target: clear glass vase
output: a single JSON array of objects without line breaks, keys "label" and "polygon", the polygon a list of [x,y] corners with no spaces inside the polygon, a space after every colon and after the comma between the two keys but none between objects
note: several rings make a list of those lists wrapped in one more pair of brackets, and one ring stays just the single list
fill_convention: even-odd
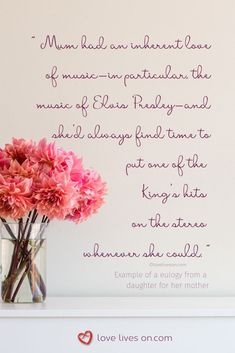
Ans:
[{"label": "clear glass vase", "polygon": [[45,230],[47,226],[47,222],[35,223],[24,221],[22,219],[17,222],[8,222],[2,219],[1,226],[1,240],[2,262],[2,299],[4,302],[15,303],[34,303],[43,302],[46,297],[46,247]]}]

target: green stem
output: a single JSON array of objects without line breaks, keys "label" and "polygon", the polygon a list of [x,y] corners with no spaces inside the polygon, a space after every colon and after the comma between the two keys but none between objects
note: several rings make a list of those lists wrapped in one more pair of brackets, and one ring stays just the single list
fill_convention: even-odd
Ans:
[{"label": "green stem", "polygon": [[[23,226],[23,220],[19,220],[18,230],[18,234],[17,239],[14,235],[14,248],[10,267],[9,272],[6,278],[3,282],[2,287],[2,298],[7,302],[14,302],[20,288],[27,274],[28,276],[31,290],[33,298],[37,302],[39,297],[36,293],[36,288],[38,288],[41,292],[43,299],[45,299],[46,293],[46,287],[44,282],[40,274],[34,261],[40,248],[42,247],[44,240],[40,239],[41,235],[50,221],[46,218],[48,217],[43,217],[43,224],[34,240],[37,246],[28,250],[31,232],[32,230],[32,225],[36,220],[38,215],[36,209],[31,215],[29,212],[28,218],[24,227]],[[22,272],[24,271],[21,277],[12,296],[12,293],[15,283],[19,278]],[[6,229],[10,235],[8,228],[10,228],[6,223],[5,225]],[[29,221],[31,216],[31,221]]]},{"label": "green stem", "polygon": [[16,241],[16,238],[10,227],[7,223],[7,221],[3,218],[1,216],[1,220],[7,231],[14,241],[15,239]]},{"label": "green stem", "polygon": [[33,261],[36,257],[38,252],[42,246],[44,241],[45,240],[40,240],[40,242],[35,251],[32,253],[32,249],[28,252],[31,253],[33,254],[30,254],[28,257],[28,258],[23,267],[22,268],[22,264],[21,267],[19,274],[16,276],[18,277],[24,268],[25,266],[25,269],[22,276],[19,281],[17,286],[13,294],[12,299],[11,301],[14,302],[20,288],[25,278],[28,273],[29,269],[30,271],[33,265]]}]

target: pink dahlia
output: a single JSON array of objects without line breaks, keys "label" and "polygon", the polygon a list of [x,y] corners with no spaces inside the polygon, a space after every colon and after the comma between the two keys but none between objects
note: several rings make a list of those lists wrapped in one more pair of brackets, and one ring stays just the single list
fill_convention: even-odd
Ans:
[{"label": "pink dahlia", "polygon": [[67,152],[61,148],[56,148],[55,143],[47,143],[46,139],[43,139],[36,144],[30,140],[19,139],[13,138],[12,144],[6,144],[4,150],[0,149],[0,216],[16,219],[22,217],[34,207],[40,215],[44,215],[51,219],[70,219],[76,222],[80,222],[86,219],[98,209],[104,201],[103,199],[106,191],[106,185],[101,179],[99,175],[92,171],[84,170],[82,163],[82,159],[78,158],[72,151]]},{"label": "pink dahlia", "polygon": [[63,160],[63,159],[59,151],[55,146],[55,143],[51,143],[47,144],[46,139],[41,139],[43,140],[40,140],[37,146],[34,154],[32,157],[33,161],[38,164],[41,172],[47,174],[48,174],[53,170],[55,169],[56,165],[60,164]]},{"label": "pink dahlia", "polygon": [[18,219],[25,216],[28,212],[32,210],[33,206],[31,198],[32,196],[31,185],[32,187],[32,180],[30,179],[17,177],[15,178],[10,178],[4,179],[0,174],[0,217],[7,218]]},{"label": "pink dahlia", "polygon": [[81,185],[78,189],[78,196],[76,206],[72,210],[65,218],[73,221],[77,223],[81,222],[85,220],[90,216],[97,211],[100,206],[104,203],[104,196],[106,193],[106,183],[102,181],[101,177],[95,172],[90,170],[86,170],[82,176]]},{"label": "pink dahlia", "polygon": [[75,197],[76,195],[75,190],[74,183],[70,181],[67,175],[63,173],[55,174],[51,176],[43,175],[41,176],[40,181],[36,182],[35,186],[34,197],[36,205],[36,208],[39,214],[45,215],[50,219],[58,218],[63,220],[68,212],[69,209],[73,208],[75,201]]},{"label": "pink dahlia", "polygon": [[82,159],[77,157],[71,150],[68,154],[72,161],[72,163],[70,171],[70,176],[71,180],[79,184],[81,183],[84,172],[83,166],[82,163]]},{"label": "pink dahlia", "polygon": [[10,160],[7,156],[5,151],[1,149],[0,150],[0,169],[2,173],[2,170],[7,169],[8,169],[10,164]]},{"label": "pink dahlia", "polygon": [[32,164],[29,160],[25,160],[21,165],[17,160],[11,160],[10,164],[8,169],[4,168],[6,169],[2,172],[2,175],[13,176],[11,177],[18,176],[19,176],[27,178],[35,178],[33,177],[37,176],[38,170],[38,165],[36,164]]},{"label": "pink dahlia", "polygon": [[55,143],[46,143],[46,139],[42,139],[38,144],[33,158],[35,162],[39,164],[41,172],[45,173],[49,175],[55,171],[58,172],[68,172],[72,175],[78,173],[82,170],[83,171],[82,163],[81,159],[78,159],[72,151],[68,152],[65,151],[61,148],[56,148]]},{"label": "pink dahlia", "polygon": [[5,150],[4,150],[8,158],[15,160],[17,160],[19,164],[21,164],[27,159],[31,156],[35,148],[35,147],[34,143],[30,140],[20,139],[13,138],[12,143],[13,144],[6,144],[5,146]]}]

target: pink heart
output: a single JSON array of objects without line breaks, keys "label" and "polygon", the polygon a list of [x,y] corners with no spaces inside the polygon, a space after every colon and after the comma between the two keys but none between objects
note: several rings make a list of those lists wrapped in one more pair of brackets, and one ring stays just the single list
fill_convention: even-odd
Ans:
[{"label": "pink heart", "polygon": [[78,340],[83,344],[88,345],[91,343],[93,336],[92,332],[89,330],[85,331],[84,333],[82,332],[77,335]]}]

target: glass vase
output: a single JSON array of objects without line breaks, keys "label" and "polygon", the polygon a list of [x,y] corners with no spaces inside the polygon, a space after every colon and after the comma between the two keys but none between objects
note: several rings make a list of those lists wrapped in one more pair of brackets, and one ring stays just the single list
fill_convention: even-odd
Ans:
[{"label": "glass vase", "polygon": [[46,297],[46,247],[45,230],[47,226],[47,222],[35,223],[27,221],[24,222],[22,219],[17,222],[8,222],[2,219],[1,226],[1,240],[2,262],[2,301],[10,303],[36,303],[43,302]]}]

